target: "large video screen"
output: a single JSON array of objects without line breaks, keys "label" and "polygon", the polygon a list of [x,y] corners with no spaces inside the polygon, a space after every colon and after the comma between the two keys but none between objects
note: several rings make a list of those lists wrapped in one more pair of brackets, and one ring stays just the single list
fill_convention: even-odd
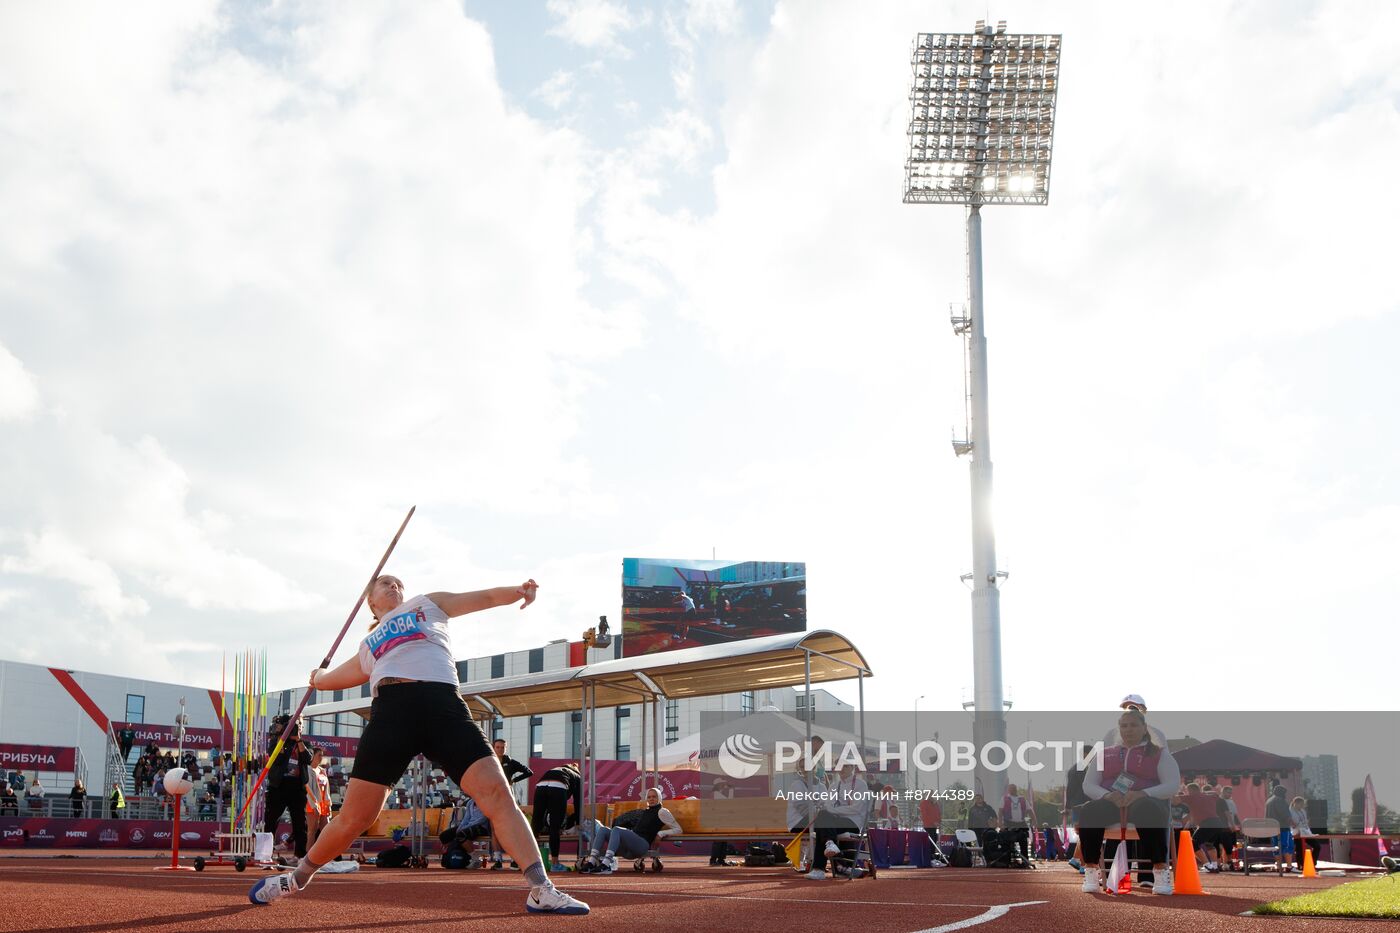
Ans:
[{"label": "large video screen", "polygon": [[776,634],[806,631],[806,568],[803,562],[689,560],[626,558],[623,562],[623,657],[627,657]]}]

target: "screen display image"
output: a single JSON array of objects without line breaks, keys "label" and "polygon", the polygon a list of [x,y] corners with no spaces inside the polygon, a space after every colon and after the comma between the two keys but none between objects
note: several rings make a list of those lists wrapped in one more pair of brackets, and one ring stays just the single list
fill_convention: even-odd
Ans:
[{"label": "screen display image", "polygon": [[735,561],[628,558],[623,561],[623,657],[628,657],[782,633],[799,632],[806,630],[806,568],[803,562]]}]

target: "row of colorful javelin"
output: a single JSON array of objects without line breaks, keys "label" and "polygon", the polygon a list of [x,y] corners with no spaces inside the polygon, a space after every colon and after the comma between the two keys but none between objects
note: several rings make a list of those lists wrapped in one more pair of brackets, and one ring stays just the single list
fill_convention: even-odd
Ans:
[{"label": "row of colorful javelin", "polygon": [[261,768],[265,753],[264,742],[270,725],[267,710],[267,650],[247,650],[235,655],[233,662],[232,690],[228,689],[226,655],[221,673],[221,721],[227,721],[233,730],[230,743],[223,744],[234,756],[232,798],[229,832],[250,833],[262,820],[262,801],[248,808],[240,827],[234,814],[244,812],[244,804]]}]

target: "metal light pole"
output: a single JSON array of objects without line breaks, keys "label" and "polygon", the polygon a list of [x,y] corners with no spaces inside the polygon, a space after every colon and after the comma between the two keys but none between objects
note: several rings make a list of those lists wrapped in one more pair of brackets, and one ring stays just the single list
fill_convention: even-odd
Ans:
[{"label": "metal light pole", "polygon": [[[916,751],[919,742],[919,731],[918,724],[919,702],[926,697],[922,695],[915,699],[914,708],[914,731],[913,746]],[[916,800],[920,781],[917,753],[915,753],[914,764],[914,786]]]},{"label": "metal light pole", "polygon": [[[953,314],[953,330],[965,339],[967,434],[953,445],[958,456],[970,454],[972,573],[964,578],[972,584],[974,691],[974,744],[980,749],[994,741],[1004,742],[1006,730],[1001,671],[999,582],[1006,575],[998,570],[991,508],[993,485],[989,420],[987,346],[983,299],[981,206],[994,203],[1047,204],[1061,36],[1007,34],[1004,21],[993,28],[979,20],[973,34],[917,34],[911,56],[912,71],[910,146],[905,175],[904,202],[966,205],[967,306],[963,314]],[[994,797],[1004,789],[1006,776],[979,768],[975,782]]]}]

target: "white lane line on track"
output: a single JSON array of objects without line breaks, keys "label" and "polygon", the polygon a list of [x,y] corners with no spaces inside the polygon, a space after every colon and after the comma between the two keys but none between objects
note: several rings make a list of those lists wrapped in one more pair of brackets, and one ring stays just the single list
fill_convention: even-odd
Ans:
[{"label": "white lane line on track", "polygon": [[993,906],[986,910],[983,914],[960,921],[937,926],[918,931],[918,933],[947,933],[968,928],[992,921],[1006,915],[1012,908],[1024,906],[1031,906],[1049,903],[1045,901],[1032,901]]},{"label": "white lane line on track", "polygon": [[[623,896],[680,897],[703,899],[719,899],[800,904],[850,905],[868,907],[893,906],[987,908],[987,904],[953,903],[945,902],[901,902],[877,900],[824,899],[820,898],[776,898],[769,896],[690,893],[672,891],[666,892],[643,892],[621,887],[581,887],[569,885],[567,890],[593,894],[611,894]],[[481,888],[511,890],[519,890],[515,887],[500,885],[476,885]],[[1042,901],[1023,902],[1027,905],[1046,903]],[[1022,904],[1009,905],[992,905],[993,907],[1010,906],[1022,906]]]}]

